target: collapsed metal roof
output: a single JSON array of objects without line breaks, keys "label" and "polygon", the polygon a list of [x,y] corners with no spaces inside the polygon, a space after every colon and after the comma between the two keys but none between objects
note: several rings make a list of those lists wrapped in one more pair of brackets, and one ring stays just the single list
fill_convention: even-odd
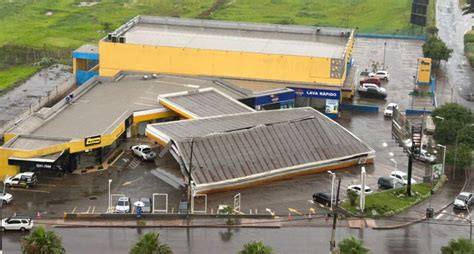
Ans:
[{"label": "collapsed metal roof", "polygon": [[373,149],[337,123],[312,108],[299,108],[293,109],[254,112],[214,117],[151,125],[147,126],[147,132],[152,132],[171,142],[167,147],[173,153],[175,158],[182,166],[183,174],[187,174],[191,157],[191,142],[193,144],[192,178],[196,192],[205,192],[235,186],[247,184],[264,179],[300,172],[350,160],[357,160],[361,158],[372,158],[374,153]]}]

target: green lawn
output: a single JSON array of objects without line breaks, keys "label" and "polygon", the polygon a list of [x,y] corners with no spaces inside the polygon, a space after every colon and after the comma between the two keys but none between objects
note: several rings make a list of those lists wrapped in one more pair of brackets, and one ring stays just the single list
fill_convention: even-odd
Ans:
[{"label": "green lawn", "polygon": [[[376,210],[379,215],[385,214],[386,215],[391,215],[399,212],[404,209],[417,203],[429,196],[430,191],[431,187],[430,184],[420,183],[422,184],[416,184],[412,186],[412,192],[415,193],[412,197],[408,197],[404,196],[405,191],[406,193],[406,188],[402,188],[374,193],[366,196],[366,207],[364,215],[369,216],[375,216],[372,214],[372,210]],[[356,208],[351,206],[348,200],[342,203],[341,206],[345,209],[356,216],[359,212]],[[359,203],[359,197],[356,201],[356,207]]]},{"label": "green lawn", "polygon": [[5,70],[0,71],[0,93],[4,90],[11,86],[13,84],[17,82],[25,80],[34,74],[39,70],[39,67],[35,66],[17,66],[19,67],[15,67],[9,68]]},{"label": "green lawn", "polygon": [[103,0],[97,5],[86,7],[78,7],[77,3],[81,1],[67,0],[16,0],[14,1],[0,1],[0,26],[2,30],[0,34],[0,45],[8,43],[34,47],[61,48],[73,49],[85,43],[97,43],[98,39],[106,35],[103,29],[109,27],[114,29],[136,15],[159,15],[193,17],[209,8],[212,4],[213,0],[164,0],[160,1],[148,0]]},{"label": "green lawn", "polygon": [[[315,1],[311,0],[236,0],[234,1],[227,1],[226,5],[212,15],[211,17],[215,19],[261,22],[291,24],[300,24],[339,27],[358,27],[361,33],[409,34],[411,27],[409,23],[411,8],[411,0],[322,0]],[[431,1],[432,6],[434,7],[434,1]]]}]

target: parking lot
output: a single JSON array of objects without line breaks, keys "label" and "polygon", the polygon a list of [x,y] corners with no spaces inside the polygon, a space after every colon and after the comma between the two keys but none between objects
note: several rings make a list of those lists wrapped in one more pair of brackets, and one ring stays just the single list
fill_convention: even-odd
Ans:
[{"label": "parking lot", "polygon": [[[64,212],[73,213],[106,213],[108,205],[108,181],[112,180],[111,185],[112,207],[120,195],[131,197],[131,204],[141,197],[152,197],[154,193],[168,194],[168,207],[165,206],[164,195],[157,197],[155,204],[157,210],[165,210],[176,213],[180,199],[186,198],[183,191],[169,184],[153,173],[155,169],[165,170],[176,177],[180,177],[179,167],[170,155],[152,162],[144,162],[134,157],[128,149],[131,144],[135,144],[145,140],[131,140],[122,146],[125,152],[110,169],[81,175],[72,174],[60,177],[43,174],[39,176],[40,182],[35,188],[25,189],[14,188],[7,191],[14,195],[14,201],[3,209],[4,215],[19,214],[37,216],[39,211],[41,216],[62,216]],[[390,102],[396,102],[402,110],[410,107],[411,99],[409,94],[413,87],[413,76],[416,69],[416,58],[421,56],[421,42],[415,41],[371,39],[357,38],[354,50],[354,60],[360,71],[368,67],[375,61],[381,62],[383,58],[383,44],[387,41],[386,56],[386,65],[390,73],[390,81],[382,85],[387,89],[388,95],[387,100],[362,99],[356,98],[354,102],[380,106],[380,113],[369,113],[343,112],[337,121],[376,150],[375,164],[367,166],[367,185],[376,191],[378,177],[387,176],[396,168],[391,159],[396,160],[398,170],[406,172],[408,160],[402,149],[391,138],[391,120],[383,117],[383,107]],[[321,209],[312,203],[311,198],[314,192],[331,192],[331,177],[327,172],[314,175],[294,178],[264,185],[255,188],[208,194],[207,199],[207,212],[215,212],[220,204],[233,205],[235,195],[240,193],[241,211],[245,213],[267,213],[267,209],[281,215],[287,214],[290,207],[306,214],[310,208]],[[343,198],[348,185],[360,183],[360,166],[333,171],[342,179],[341,188]],[[414,179],[420,183],[428,170],[424,163],[416,162],[414,166]],[[196,210],[204,210],[203,198],[196,202]]]}]

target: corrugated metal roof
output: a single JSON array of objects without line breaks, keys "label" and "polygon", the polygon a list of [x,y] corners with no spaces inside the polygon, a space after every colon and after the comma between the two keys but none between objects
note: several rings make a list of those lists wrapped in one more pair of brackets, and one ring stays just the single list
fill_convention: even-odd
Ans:
[{"label": "corrugated metal roof", "polygon": [[189,91],[172,94],[161,95],[158,97],[160,102],[166,106],[169,105],[188,115],[195,117],[205,117],[223,115],[256,111],[240,102],[224,94],[219,92],[213,88],[207,88],[193,91]]},{"label": "corrugated metal roof", "polygon": [[165,124],[157,124],[153,126],[168,136],[175,142],[182,160],[188,165],[190,156],[191,139],[184,136],[194,137],[193,160],[193,168],[192,177],[197,185],[227,181],[259,174],[269,173],[270,171],[309,164],[371,153],[373,150],[347,130],[338,124],[312,108],[300,108],[287,110],[265,111],[228,116],[183,121]]},{"label": "corrugated metal roof", "polygon": [[326,118],[314,109],[308,107],[304,108],[286,109],[277,110],[253,112],[202,118],[183,121],[162,123],[153,124],[147,126],[147,131],[153,133],[157,132],[163,134],[168,140],[172,139],[176,141],[192,137],[200,137],[214,133],[221,133],[254,127],[260,125],[264,125],[297,120],[299,119],[311,117]]}]

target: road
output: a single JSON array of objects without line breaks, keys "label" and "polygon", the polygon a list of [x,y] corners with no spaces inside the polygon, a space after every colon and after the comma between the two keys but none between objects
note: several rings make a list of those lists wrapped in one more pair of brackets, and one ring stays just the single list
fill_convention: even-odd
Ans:
[{"label": "road", "polygon": [[[156,229],[155,231],[160,233],[160,239],[171,246],[175,253],[236,253],[244,243],[254,240],[261,240],[273,247],[275,253],[328,253],[330,234],[330,227],[286,227],[279,229],[241,229],[229,231],[225,229],[210,228],[178,229]],[[357,229],[341,228],[337,229],[337,241],[352,235],[363,239],[366,246],[370,248],[373,253],[403,253],[408,254],[435,253],[452,238],[462,237],[468,237],[469,227],[458,222],[446,220],[436,220],[431,223],[421,223],[402,229],[381,231],[369,229]],[[53,229],[63,237],[63,244],[68,253],[128,253],[129,248],[137,238],[139,231],[135,229],[101,228]],[[19,245],[20,233],[6,232],[3,236],[3,246],[5,253],[19,253]],[[447,225],[435,224],[433,223],[453,224]],[[149,228],[141,232],[149,232]]]},{"label": "road", "polygon": [[[464,55],[463,35],[473,27],[473,20],[472,15],[462,16],[462,13],[458,5],[458,0],[437,0],[437,12],[436,16],[437,20],[437,26],[439,30],[438,34],[441,39],[446,43],[449,48],[453,49],[452,55],[448,62],[442,64],[440,68],[446,72],[447,82],[445,93],[449,94],[452,86],[454,91],[453,96],[453,101],[474,110],[474,102],[465,100],[468,99],[474,99],[474,97],[470,98],[472,93],[474,95],[474,75],[472,69]],[[443,82],[445,80],[439,80]]]}]

